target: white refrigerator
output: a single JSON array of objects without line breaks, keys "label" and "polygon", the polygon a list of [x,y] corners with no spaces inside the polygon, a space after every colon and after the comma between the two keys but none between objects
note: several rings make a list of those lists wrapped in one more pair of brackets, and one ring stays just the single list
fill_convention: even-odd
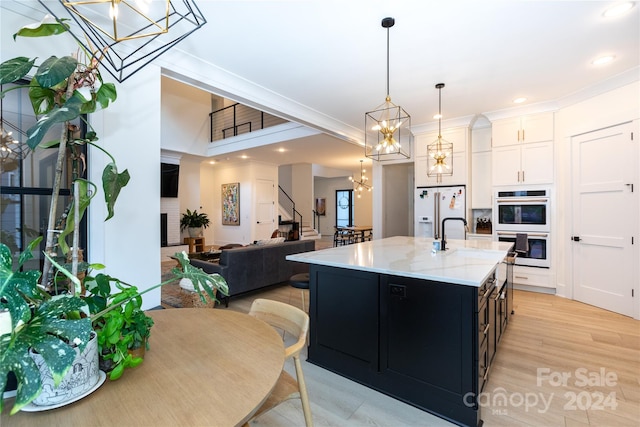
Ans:
[{"label": "white refrigerator", "polygon": [[[416,237],[428,237],[438,239],[442,239],[442,221],[446,218],[464,218],[466,221],[466,191],[465,186],[444,186],[442,187],[417,187],[415,195],[414,210],[414,214],[415,222],[414,233]],[[465,239],[467,235],[463,221],[454,221],[448,220],[445,226],[446,239]]]}]

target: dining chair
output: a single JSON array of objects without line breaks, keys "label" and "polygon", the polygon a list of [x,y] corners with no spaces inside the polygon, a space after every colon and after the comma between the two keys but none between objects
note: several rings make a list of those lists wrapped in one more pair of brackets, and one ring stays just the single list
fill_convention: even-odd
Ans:
[{"label": "dining chair", "polygon": [[277,301],[259,298],[253,301],[249,314],[269,324],[275,328],[293,336],[297,341],[285,348],[285,359],[293,358],[296,375],[296,379],[283,370],[273,390],[267,399],[246,424],[285,401],[294,398],[301,398],[306,427],[313,427],[311,411],[300,359],[300,353],[306,343],[309,326],[309,316],[305,312],[294,306]]}]

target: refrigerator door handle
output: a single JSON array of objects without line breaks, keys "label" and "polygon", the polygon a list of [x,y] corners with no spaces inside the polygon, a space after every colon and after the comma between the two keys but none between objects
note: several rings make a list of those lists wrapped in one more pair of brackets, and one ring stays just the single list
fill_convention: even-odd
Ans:
[{"label": "refrigerator door handle", "polygon": [[440,237],[440,193],[435,191],[434,196],[434,239],[439,239]]}]

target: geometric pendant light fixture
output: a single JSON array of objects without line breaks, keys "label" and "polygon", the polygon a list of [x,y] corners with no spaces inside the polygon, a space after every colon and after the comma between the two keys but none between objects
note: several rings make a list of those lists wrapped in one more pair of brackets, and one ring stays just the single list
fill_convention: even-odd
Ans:
[{"label": "geometric pendant light fixture", "polygon": [[60,22],[68,26],[69,33],[118,81],[122,82],[181,41],[207,22],[193,0],[39,0],[43,7]]},{"label": "geometric pendant light fixture", "polygon": [[368,179],[365,174],[366,171],[363,167],[363,160],[360,160],[360,177],[359,181],[355,176],[350,176],[348,179],[354,183],[354,188],[357,192],[357,197],[361,199],[361,194],[365,189],[370,192],[373,187],[367,183]]},{"label": "geometric pendant light fixture", "polygon": [[392,103],[389,91],[389,30],[395,23],[394,18],[389,17],[382,19],[382,27],[387,29],[387,66],[386,95],[385,102],[369,112],[365,114],[365,156],[377,161],[406,159],[411,157],[411,147],[413,136],[411,132],[411,117],[403,108]]},{"label": "geometric pendant light fixture", "polygon": [[439,93],[438,116],[438,136],[436,140],[427,146],[427,177],[436,177],[436,182],[441,184],[443,176],[453,176],[453,144],[447,141],[442,138],[441,129],[442,112],[441,107],[441,91],[445,84],[443,83],[439,83],[435,86]]}]

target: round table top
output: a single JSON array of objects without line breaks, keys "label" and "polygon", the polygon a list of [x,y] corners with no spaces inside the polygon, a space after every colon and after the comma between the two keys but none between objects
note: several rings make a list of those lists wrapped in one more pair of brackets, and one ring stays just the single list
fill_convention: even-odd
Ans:
[{"label": "round table top", "polygon": [[144,363],[134,369],[128,369],[118,381],[107,380],[100,388],[85,398],[66,406],[40,412],[20,412],[12,416],[8,415],[12,405],[12,399],[8,401],[1,415],[2,426],[71,425],[112,426],[116,425],[191,426],[234,426],[244,424],[264,401],[276,383],[284,364],[284,345],[281,337],[269,324],[248,315],[226,309],[182,308],[149,311],[155,322],[151,332],[150,349],[146,354]]}]

